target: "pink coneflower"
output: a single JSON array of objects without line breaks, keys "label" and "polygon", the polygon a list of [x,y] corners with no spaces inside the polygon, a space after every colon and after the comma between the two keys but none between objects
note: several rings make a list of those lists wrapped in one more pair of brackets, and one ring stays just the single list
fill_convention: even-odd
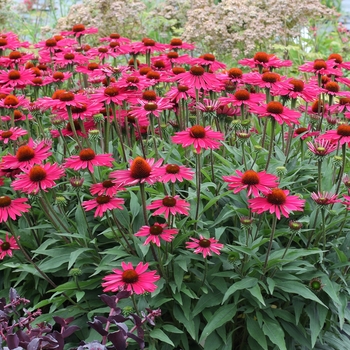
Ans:
[{"label": "pink coneflower", "polygon": [[227,94],[227,97],[220,97],[219,100],[221,104],[221,105],[225,105],[230,104],[233,106],[240,106],[245,105],[249,106],[256,105],[262,103],[265,99],[266,98],[265,94],[261,93],[250,93],[248,90],[244,89],[239,89],[233,94]]},{"label": "pink coneflower", "polygon": [[200,57],[192,59],[192,64],[194,65],[198,65],[207,67],[209,69],[214,72],[220,69],[225,69],[227,65],[222,62],[217,61],[214,55],[212,54],[207,53],[205,54],[200,56]]},{"label": "pink coneflower", "polygon": [[275,213],[277,219],[281,219],[281,214],[285,217],[289,218],[289,214],[293,211],[302,211],[306,200],[301,199],[297,196],[293,195],[289,196],[289,190],[283,190],[279,188],[275,188],[265,193],[265,197],[259,197],[248,200],[251,211],[260,214],[267,211],[271,213]]},{"label": "pink coneflower", "polygon": [[203,102],[197,102],[194,106],[195,109],[198,110],[202,111],[204,114],[205,116],[205,113],[209,113],[216,112],[216,111],[220,106],[220,102],[217,100],[213,100],[205,98],[204,100],[203,98]]},{"label": "pink coneflower", "polygon": [[177,50],[181,49],[186,50],[194,50],[195,48],[196,47],[192,44],[185,42],[178,38],[173,38],[172,40],[171,38],[170,44],[167,45],[167,48],[171,50]]},{"label": "pink coneflower", "polygon": [[345,113],[345,117],[349,118],[348,117],[347,115],[349,114],[350,110],[350,94],[348,91],[344,92],[344,90],[341,94],[341,98],[340,96],[338,103],[334,104],[331,106],[329,108],[330,113]]},{"label": "pink coneflower", "polygon": [[149,205],[148,204],[147,209],[156,209],[156,211],[152,214],[153,216],[160,215],[164,214],[164,215],[167,220],[170,214],[175,215],[177,214],[188,215],[190,206],[190,204],[184,200],[178,198],[180,198],[177,194],[175,197],[169,196],[164,197],[163,199],[155,200]]},{"label": "pink coneflower", "polygon": [[[245,84],[256,86],[260,88],[265,88],[272,89],[275,85],[279,84],[279,86],[287,83],[281,80],[281,76],[279,74],[272,72],[266,72],[262,74],[260,74],[256,72],[251,72],[253,73],[248,73],[243,75],[242,80]],[[285,79],[285,77],[282,78]]]},{"label": "pink coneflower", "polygon": [[102,42],[106,41],[109,42],[117,42],[121,44],[126,44],[130,42],[130,39],[126,38],[127,37],[123,37],[118,33],[112,33],[107,37],[105,37],[99,38],[99,41]]},{"label": "pink coneflower", "polygon": [[312,194],[311,192],[311,197],[314,201],[315,203],[321,207],[332,205],[341,201],[342,200],[338,199],[338,195],[327,192],[319,192],[317,193],[313,192]]},{"label": "pink coneflower", "polygon": [[141,42],[134,42],[129,45],[130,47],[129,52],[131,52],[135,54],[143,54],[156,52],[163,52],[167,49],[167,45],[159,43],[152,39],[148,38],[143,38]]},{"label": "pink coneflower", "polygon": [[259,52],[255,53],[254,57],[250,59],[248,58],[238,61],[238,63],[244,66],[248,66],[253,69],[254,68],[260,67],[269,68],[275,68],[288,67],[292,65],[292,61],[288,60],[281,60],[279,59],[275,56],[271,54],[267,54],[266,52]]},{"label": "pink coneflower", "polygon": [[128,263],[122,262],[122,270],[116,269],[112,270],[114,274],[108,275],[103,278],[104,282],[102,283],[102,287],[106,287],[102,290],[105,292],[116,292],[125,290],[137,294],[142,294],[146,292],[150,293],[155,291],[158,287],[153,283],[160,279],[160,276],[156,275],[156,271],[150,271],[146,272],[149,265],[148,263],[143,264],[141,261],[134,270],[132,263]]},{"label": "pink coneflower", "polygon": [[301,113],[297,111],[292,110],[284,106],[279,102],[275,101],[271,101],[266,105],[256,106],[251,106],[251,112],[258,114],[259,117],[272,117],[281,125],[285,123],[290,126],[293,124],[299,124],[299,120]]},{"label": "pink coneflower", "polygon": [[124,199],[121,198],[111,197],[107,195],[100,195],[93,199],[82,202],[82,205],[85,211],[89,211],[96,208],[95,212],[94,217],[98,217],[96,216],[102,217],[104,213],[108,210],[121,209],[123,209],[122,205],[124,204]]},{"label": "pink coneflower", "polygon": [[140,237],[147,237],[145,242],[144,243],[145,246],[151,242],[155,244],[159,247],[160,247],[160,239],[161,239],[167,242],[171,242],[172,241],[174,237],[173,236],[178,233],[178,229],[167,229],[167,224],[161,224],[156,222],[151,226],[142,226],[139,231],[135,234],[135,236]]},{"label": "pink coneflower", "polygon": [[191,87],[193,87],[198,90],[202,89],[206,91],[210,90],[213,91],[222,89],[223,84],[214,74],[206,72],[204,68],[200,66],[192,66],[188,72],[177,74],[176,79],[181,85],[185,85]]},{"label": "pink coneflower", "polygon": [[276,95],[286,96],[290,98],[295,99],[299,97],[303,99],[304,101],[309,102],[314,101],[317,97],[321,91],[319,87],[315,84],[306,83],[300,79],[289,78],[281,84],[278,81],[271,89],[271,94],[275,96]]},{"label": "pink coneflower", "polygon": [[83,73],[89,76],[90,77],[99,77],[103,75],[102,66],[103,68],[103,66],[95,62],[91,62],[86,65],[76,67],[75,70],[76,72]]},{"label": "pink coneflower", "polygon": [[319,136],[319,139],[323,139],[326,140],[339,142],[340,145],[346,144],[346,143],[350,144],[350,125],[348,124],[340,124],[337,128],[336,130],[330,130],[328,131],[324,134]]},{"label": "pink coneflower", "polygon": [[172,142],[177,144],[181,144],[183,147],[187,147],[193,145],[197,153],[200,153],[202,148],[206,149],[210,148],[211,149],[218,149],[221,145],[219,141],[224,140],[224,136],[221,132],[213,131],[210,126],[204,127],[199,125],[195,125],[190,128],[188,128],[184,131],[178,132],[172,137]]},{"label": "pink coneflower", "polygon": [[194,89],[189,87],[185,85],[177,85],[179,86],[174,86],[170,88],[170,89],[165,95],[165,97],[169,98],[171,102],[179,103],[180,99],[186,100],[189,98],[195,99],[196,97],[196,93]]},{"label": "pink coneflower", "polygon": [[10,257],[14,256],[13,255],[13,250],[18,250],[20,249],[14,237],[9,237],[7,232],[6,235],[5,241],[1,239],[0,240],[0,260],[3,260],[7,255]]},{"label": "pink coneflower", "polygon": [[1,140],[4,144],[8,144],[9,140],[15,141],[16,140],[20,137],[27,134],[28,133],[27,130],[23,129],[19,127],[12,127],[8,130],[0,130],[0,142]]},{"label": "pink coneflower", "polygon": [[326,61],[322,59],[317,59],[313,61],[309,61],[305,63],[299,67],[299,70],[303,72],[309,72],[322,75],[330,75],[341,76],[343,75],[341,71],[341,70],[333,68],[334,66],[334,62],[336,62],[332,59]]},{"label": "pink coneflower", "polygon": [[171,181],[173,184],[177,181],[181,182],[185,180],[192,180],[194,175],[194,171],[192,169],[177,165],[178,164],[169,164],[154,169],[152,172],[153,175],[158,178],[158,181],[161,182],[165,183]]},{"label": "pink coneflower", "polygon": [[55,72],[51,72],[49,76],[47,76],[47,82],[48,84],[53,83],[61,83],[67,80],[72,77],[72,73],[71,72],[67,72],[53,71]]},{"label": "pink coneflower", "polygon": [[146,116],[150,116],[151,114],[156,117],[159,117],[161,112],[165,110],[172,109],[173,105],[168,99],[164,98],[160,98],[159,100],[155,101],[146,101],[139,99],[138,102],[139,106],[132,106],[129,114],[134,117],[141,118],[145,118]]},{"label": "pink coneflower", "polygon": [[50,150],[50,146],[44,141],[37,144],[34,143],[33,139],[30,139],[27,145],[20,146],[17,151],[15,155],[9,155],[3,156],[2,160],[2,164],[4,168],[14,169],[19,168],[23,170],[24,169],[31,167],[36,164],[40,164],[52,154],[49,150]]},{"label": "pink coneflower", "polygon": [[1,71],[0,72],[0,85],[1,83],[4,87],[19,88],[23,88],[27,85],[31,83],[32,79],[36,77],[35,76],[31,70],[26,69],[22,66],[19,70]]},{"label": "pink coneflower", "polygon": [[61,35],[66,36],[74,36],[78,38],[83,35],[92,34],[94,34],[98,32],[98,28],[95,27],[87,28],[82,24],[77,24],[73,26],[71,31],[64,31],[60,33]]},{"label": "pink coneflower", "polygon": [[22,216],[22,213],[28,212],[31,207],[28,203],[27,205],[28,198],[20,198],[12,199],[8,196],[4,195],[5,196],[0,196],[0,223],[5,222],[10,218],[15,221],[17,216]]},{"label": "pink coneflower", "polygon": [[137,157],[133,160],[130,160],[130,168],[127,170],[117,170],[110,173],[110,177],[116,179],[118,184],[132,186],[130,185],[135,185],[141,183],[147,183],[152,184],[157,181],[157,177],[152,174],[152,171],[156,168],[160,166],[164,159],[159,159],[156,163],[154,158],[145,159],[141,157]]},{"label": "pink coneflower", "polygon": [[21,44],[19,40],[18,39],[17,35],[11,32],[7,32],[9,33],[1,33],[0,44],[0,51],[3,51],[7,49],[11,50],[15,50],[20,47],[21,47]]},{"label": "pink coneflower", "polygon": [[72,49],[66,49],[63,51],[55,54],[55,56],[53,59],[55,63],[61,67],[65,67],[69,65],[83,65],[87,63],[88,63],[89,58],[77,52]]},{"label": "pink coneflower", "polygon": [[21,95],[16,96],[11,94],[9,95],[7,95],[4,99],[0,99],[0,107],[6,108],[9,109],[17,109],[20,107],[28,107],[29,105],[29,100],[27,100],[25,96]]},{"label": "pink coneflower", "polygon": [[90,192],[92,195],[96,195],[100,196],[105,195],[111,197],[113,197],[119,191],[124,190],[124,188],[120,186],[117,182],[113,180],[107,179],[100,183],[94,184],[92,184],[90,188]]},{"label": "pink coneflower", "polygon": [[29,61],[35,58],[34,54],[30,53],[24,53],[17,51],[11,51],[8,56],[4,56],[0,58],[0,66],[3,66],[10,69],[15,67],[15,65],[24,65]]},{"label": "pink coneflower", "polygon": [[87,168],[90,172],[94,172],[94,166],[104,166],[111,167],[114,160],[111,154],[96,154],[91,148],[87,148],[80,151],[79,155],[72,156],[65,161],[64,166],[67,168],[71,168],[75,170],[85,169]]},{"label": "pink coneflower", "polygon": [[42,98],[43,102],[43,104],[47,107],[51,107],[61,109],[65,109],[68,107],[74,107],[81,108],[84,104],[88,104],[89,102],[88,98],[84,95],[80,94],[75,94],[71,92],[63,91],[59,93],[58,92],[57,98],[47,99],[44,102],[44,98]]},{"label": "pink coneflower", "polygon": [[120,88],[124,88],[128,90],[142,90],[152,85],[151,84],[144,76],[142,76],[135,73],[137,72],[133,72],[133,74],[128,74],[122,75],[122,76],[115,85]]},{"label": "pink coneflower", "polygon": [[[103,106],[103,104],[98,101],[90,100],[89,98],[88,103],[82,103],[77,106],[71,106],[71,113],[73,120],[77,120],[78,119],[83,120],[92,119],[93,115],[99,114]],[[67,109],[62,109],[57,111],[57,116],[58,116],[66,120],[70,119],[68,113]]]},{"label": "pink coneflower", "polygon": [[24,173],[18,175],[11,185],[14,190],[23,192],[29,194],[37,194],[41,189],[45,192],[56,185],[55,181],[62,177],[64,174],[64,170],[54,163],[54,164],[47,163],[43,165],[35,165],[30,168],[25,170]]},{"label": "pink coneflower", "polygon": [[208,256],[212,256],[212,253],[219,255],[220,255],[220,251],[224,246],[224,245],[220,243],[219,244],[217,239],[211,238],[205,238],[201,235],[200,234],[200,239],[197,239],[190,237],[191,242],[186,242],[186,248],[189,249],[195,249],[194,252],[196,254],[203,254],[204,259]]},{"label": "pink coneflower", "polygon": [[346,207],[347,210],[350,210],[350,196],[348,196],[344,195],[343,198],[344,199],[346,200],[343,202],[342,202]]},{"label": "pink coneflower", "polygon": [[293,136],[293,138],[299,137],[303,140],[309,137],[312,137],[319,136],[320,132],[318,131],[312,131],[311,129],[311,125],[308,125],[308,127],[300,127],[295,129],[292,136]]},{"label": "pink coneflower", "polygon": [[264,193],[268,191],[269,189],[274,188],[278,185],[278,177],[274,175],[266,173],[265,171],[260,172],[256,172],[253,170],[248,170],[243,173],[239,170],[235,170],[238,176],[223,176],[224,181],[229,183],[228,188],[235,193],[242,191],[243,189],[247,189],[247,195],[256,197],[260,196],[260,192]]}]

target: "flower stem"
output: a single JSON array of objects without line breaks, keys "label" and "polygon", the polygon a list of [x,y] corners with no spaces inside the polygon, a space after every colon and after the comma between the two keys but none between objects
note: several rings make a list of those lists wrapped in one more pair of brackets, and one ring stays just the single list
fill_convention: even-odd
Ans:
[{"label": "flower stem", "polygon": [[271,130],[270,139],[269,150],[268,157],[266,162],[265,171],[267,171],[271,158],[273,149],[274,141],[275,128],[275,124],[276,122],[274,118],[271,118]]},{"label": "flower stem", "polygon": [[146,200],[145,185],[144,183],[141,183],[139,184],[140,188],[141,200],[141,204],[142,206],[144,219],[145,225],[148,225],[148,218],[146,206]]},{"label": "flower stem", "polygon": [[271,251],[273,241],[276,228],[277,218],[275,214],[273,217],[273,219],[271,231],[269,244],[268,249],[266,255],[264,266],[263,268],[264,272],[265,274],[268,262],[269,255]]},{"label": "flower stem", "polygon": [[199,216],[199,211],[201,192],[201,160],[200,153],[196,153],[196,182],[197,198],[195,216],[195,229],[197,229],[198,220]]}]

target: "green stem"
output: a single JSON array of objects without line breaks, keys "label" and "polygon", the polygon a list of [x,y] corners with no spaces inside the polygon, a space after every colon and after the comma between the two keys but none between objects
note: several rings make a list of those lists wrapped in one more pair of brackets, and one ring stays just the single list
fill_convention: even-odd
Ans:
[{"label": "green stem", "polygon": [[200,153],[196,153],[196,186],[197,198],[195,216],[195,229],[196,231],[198,222],[199,215],[199,210],[201,194],[201,160]]},{"label": "green stem", "polygon": [[271,118],[271,132],[270,139],[269,150],[268,157],[266,162],[265,171],[267,171],[271,158],[273,149],[274,141],[275,128],[276,120],[273,118]]},{"label": "green stem", "polygon": [[275,232],[276,229],[277,219],[276,215],[274,215],[271,229],[270,239],[268,249],[266,255],[264,266],[263,269],[265,274],[268,262],[269,255],[271,251],[272,246]]},{"label": "green stem", "polygon": [[147,225],[148,227],[148,216],[146,206],[146,200],[145,185],[144,183],[140,183],[139,185],[140,189],[141,199],[141,203],[143,211],[144,221],[146,226]]}]

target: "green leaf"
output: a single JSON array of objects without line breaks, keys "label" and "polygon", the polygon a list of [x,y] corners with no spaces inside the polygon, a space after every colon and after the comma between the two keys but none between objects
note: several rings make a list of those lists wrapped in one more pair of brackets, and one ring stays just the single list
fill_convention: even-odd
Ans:
[{"label": "green leaf", "polygon": [[84,297],[85,293],[84,291],[77,291],[76,294],[76,299],[78,303],[83,297]]},{"label": "green leaf", "polygon": [[297,294],[307,299],[315,301],[325,307],[327,307],[317,296],[304,285],[296,281],[290,282],[277,281],[276,287],[288,293],[292,293]]},{"label": "green leaf", "polygon": [[135,218],[136,218],[140,211],[141,206],[140,205],[137,196],[131,191],[129,192],[130,196],[130,208],[132,220],[130,221],[133,222]]},{"label": "green leaf", "polygon": [[251,288],[246,289],[263,305],[266,306],[263,296],[262,296],[260,288],[258,284],[257,284]]},{"label": "green leaf", "polygon": [[273,295],[273,293],[275,286],[275,282],[272,278],[268,277],[267,278],[267,282],[269,290],[271,295]]},{"label": "green leaf", "polygon": [[227,322],[231,321],[235,315],[237,310],[237,306],[234,304],[228,304],[230,305],[225,305],[218,309],[204,328],[202,334],[200,338],[200,342],[203,342],[213,331],[221,326]]},{"label": "green leaf", "polygon": [[153,329],[150,333],[150,337],[153,338],[157,339],[161,341],[171,345],[171,346],[175,346],[173,342],[171,340],[161,329],[157,328],[158,329]]},{"label": "green leaf", "polygon": [[179,334],[184,333],[183,331],[174,326],[169,324],[166,324],[161,327],[166,331],[170,332],[171,333],[175,333]]},{"label": "green leaf", "polygon": [[311,341],[312,348],[314,348],[315,344],[324,325],[326,318],[328,310],[320,305],[318,304],[315,305],[312,303],[305,307],[305,311],[309,317],[310,321]]},{"label": "green leaf", "polygon": [[266,338],[264,333],[260,327],[257,321],[254,320],[249,317],[247,319],[247,328],[249,333],[252,338],[256,340],[259,345],[265,350],[269,350],[268,349]]},{"label": "green leaf", "polygon": [[222,303],[222,304],[234,293],[238,290],[240,290],[247,289],[252,287],[258,283],[258,279],[256,278],[251,277],[247,277],[242,280],[233,284],[226,292],[223,298]]},{"label": "green leaf", "polygon": [[68,265],[68,270],[73,266],[79,256],[83,253],[87,251],[92,251],[92,249],[88,248],[80,248],[74,251],[70,254],[70,257]]},{"label": "green leaf", "polygon": [[271,341],[271,342],[277,345],[279,350],[287,350],[284,338],[285,338],[285,335],[283,330],[280,326],[278,322],[271,319],[266,316],[264,317],[263,332]]},{"label": "green leaf", "polygon": [[193,310],[193,316],[194,316],[198,314],[203,310],[206,308],[214,306],[220,305],[222,298],[220,294],[219,293],[216,293],[212,294],[206,294],[201,296]]}]

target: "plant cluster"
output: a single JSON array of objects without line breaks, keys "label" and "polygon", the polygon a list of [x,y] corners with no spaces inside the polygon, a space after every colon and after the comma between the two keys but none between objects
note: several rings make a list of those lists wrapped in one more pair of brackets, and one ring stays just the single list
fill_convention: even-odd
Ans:
[{"label": "plant cluster", "polygon": [[[12,32],[1,32],[0,83],[0,260],[2,297],[10,291],[10,303],[1,300],[0,315],[3,319],[3,346],[12,349],[33,342],[33,348],[69,347],[109,349],[265,349],[348,349],[350,342],[349,281],[350,237],[349,208],[350,80],[346,77],[350,64],[338,52],[293,66],[293,62],[262,51],[239,61],[239,67],[228,67],[209,52],[193,58],[194,45],[175,37],[166,45],[149,38],[134,42],[118,33],[99,38],[99,45],[88,45],[87,36],[99,34],[97,28],[76,24],[69,30],[34,44],[34,52]],[[21,318],[7,316],[15,311],[12,300],[21,300],[11,287],[33,302],[32,309]],[[50,327],[53,319],[58,326]]]}]

